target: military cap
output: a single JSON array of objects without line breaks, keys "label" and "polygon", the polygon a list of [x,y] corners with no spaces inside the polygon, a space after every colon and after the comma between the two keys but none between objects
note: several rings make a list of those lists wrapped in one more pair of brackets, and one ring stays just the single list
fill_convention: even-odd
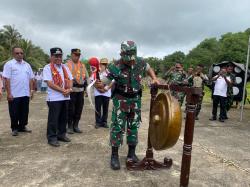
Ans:
[{"label": "military cap", "polygon": [[51,55],[62,55],[63,53],[62,54],[62,49],[58,47],[53,47],[55,48],[51,48],[50,51]]},{"label": "military cap", "polygon": [[75,49],[71,49],[71,53],[81,54],[81,50],[77,48],[73,48]]}]

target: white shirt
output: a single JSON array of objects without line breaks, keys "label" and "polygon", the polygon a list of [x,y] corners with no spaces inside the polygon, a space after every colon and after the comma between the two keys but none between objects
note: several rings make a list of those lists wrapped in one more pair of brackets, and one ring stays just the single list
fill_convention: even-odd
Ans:
[{"label": "white shirt", "polygon": [[[95,87],[94,90],[94,96],[102,96],[111,97],[111,89],[110,89],[103,93],[99,92]],[[101,73],[100,71],[99,75],[102,76],[107,76],[107,72],[105,71]],[[90,77],[90,82],[94,81],[93,80],[93,76]]]},{"label": "white shirt", "polygon": [[20,62],[19,62],[14,59],[13,59],[9,61],[4,65],[3,77],[10,79],[10,91],[12,95],[14,98],[26,96],[30,96],[30,80],[34,78],[34,75],[30,65],[26,62],[23,60]]},{"label": "white shirt", "polygon": [[[57,101],[70,100],[70,96],[66,97],[60,92],[57,91],[53,89],[48,86],[48,90],[47,99],[45,100],[50,101]],[[50,66],[50,64],[48,64],[44,67],[43,72],[43,80],[46,81],[52,81],[54,84],[52,74]],[[64,85],[64,76],[62,66],[64,66],[64,69],[65,67],[68,74],[70,80],[73,80],[72,75],[67,66],[63,64],[59,65],[55,65],[55,67],[59,73],[62,78],[63,82],[63,87]]]},{"label": "white shirt", "polygon": [[[221,96],[226,97],[227,97],[227,88],[228,86],[225,80],[222,76],[218,76],[220,77],[215,81],[214,91],[213,95]],[[231,81],[230,78],[231,77],[227,77],[226,76],[227,80]]]}]

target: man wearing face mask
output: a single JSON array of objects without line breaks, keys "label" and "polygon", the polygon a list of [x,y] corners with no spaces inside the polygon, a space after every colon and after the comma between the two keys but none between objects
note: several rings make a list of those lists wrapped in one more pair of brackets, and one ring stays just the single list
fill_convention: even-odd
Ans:
[{"label": "man wearing face mask", "polygon": [[84,88],[86,84],[87,80],[86,81],[87,73],[85,66],[80,60],[81,50],[76,48],[71,50],[71,58],[72,59],[68,60],[67,65],[72,74],[73,78],[73,86],[72,90],[73,90],[70,95],[69,109],[68,126],[68,133],[71,134],[78,133],[82,133],[82,132],[79,128],[79,121],[81,117],[82,112],[84,103]]},{"label": "man wearing face mask", "polygon": [[[152,83],[159,84],[159,82],[152,68],[141,58],[137,56],[137,49],[136,44],[132,41],[126,41],[121,43],[121,51],[120,55],[121,57],[118,61],[109,64],[107,69],[109,72],[107,78],[109,81],[114,80],[115,84],[115,88],[112,97],[113,101],[112,122],[110,128],[110,143],[112,147],[111,160],[111,167],[114,171],[120,169],[120,165],[118,153],[118,149],[123,142],[123,135],[127,125],[127,137],[128,151],[127,160],[132,160],[134,163],[139,161],[135,153],[136,146],[138,142],[138,130],[141,120],[141,104],[142,86],[141,82],[143,77],[147,74],[152,78]],[[103,84],[98,85],[98,81],[96,86],[103,87]]]}]

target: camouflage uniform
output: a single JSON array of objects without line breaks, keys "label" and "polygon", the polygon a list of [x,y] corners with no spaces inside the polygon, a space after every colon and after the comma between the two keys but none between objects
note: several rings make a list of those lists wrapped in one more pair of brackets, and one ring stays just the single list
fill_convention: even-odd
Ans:
[{"label": "camouflage uniform", "polygon": [[195,87],[202,88],[202,95],[199,99],[198,103],[196,105],[196,117],[198,120],[198,116],[200,112],[202,104],[204,94],[205,94],[204,90],[204,86],[209,83],[207,82],[209,81],[207,75],[206,75],[202,73],[200,73],[200,76],[194,76],[190,77],[188,82],[190,83],[190,86]]},{"label": "camouflage uniform", "polygon": [[127,145],[136,145],[138,142],[138,129],[140,125],[141,119],[141,91],[142,87],[141,82],[142,78],[145,74],[147,64],[141,59],[143,58],[136,57],[134,65],[130,66],[125,64],[120,60],[108,66],[108,72],[109,70],[108,78],[112,80],[113,78],[115,81],[115,88],[112,99],[113,99],[113,107],[112,116],[111,121],[112,119],[110,134],[110,141],[111,145],[115,147],[119,147],[123,142],[123,135],[127,124]]},{"label": "camouflage uniform", "polygon": [[[233,85],[229,85],[227,91],[226,107],[226,110],[229,111],[233,103],[233,97],[234,99],[233,90]],[[225,76],[230,77],[231,80],[234,85],[235,81],[235,75],[232,73],[227,73],[227,75]]]},{"label": "camouflage uniform", "polygon": [[[184,83],[185,77],[186,79],[186,74],[182,71],[172,71],[170,72],[166,75],[166,76],[168,83],[168,84],[183,85]],[[174,96],[179,102],[181,106],[184,100],[185,94],[186,93],[181,92],[171,91],[171,95]]]}]

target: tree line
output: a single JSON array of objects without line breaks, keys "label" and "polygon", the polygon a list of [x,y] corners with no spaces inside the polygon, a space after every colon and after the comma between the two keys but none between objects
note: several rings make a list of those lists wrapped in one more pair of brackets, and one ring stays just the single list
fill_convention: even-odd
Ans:
[{"label": "tree line", "polygon": [[44,67],[49,61],[49,57],[40,47],[33,44],[31,40],[25,39],[24,39],[20,33],[14,26],[8,25],[4,25],[2,29],[0,29],[0,70],[3,70],[3,67],[5,63],[6,62],[12,58],[12,48],[15,46],[19,46],[23,49],[24,53],[24,59],[29,62],[33,70],[37,71],[40,68]]},{"label": "tree line", "polygon": [[160,76],[164,76],[164,72],[165,72],[172,66],[177,62],[181,62],[186,70],[189,67],[194,67],[199,64],[203,64],[207,70],[213,64],[219,63],[223,61],[232,61],[245,64],[247,57],[248,41],[250,34],[250,27],[243,32],[231,33],[231,32],[221,35],[220,38],[209,38],[205,39],[201,42],[186,55],[181,51],[177,51],[162,58],[150,57],[146,59],[149,64],[155,69],[156,73]]},{"label": "tree line", "polygon": [[[166,71],[177,62],[183,63],[185,70],[189,67],[194,67],[198,64],[203,64],[207,70],[212,64],[217,63],[224,61],[233,61],[239,63],[246,63],[248,42],[248,38],[250,35],[250,27],[243,32],[232,33],[230,32],[222,35],[218,38],[209,38],[205,39],[201,42],[194,48],[190,50],[188,55],[181,51],[177,51],[163,57],[164,58],[150,57],[146,58],[146,60],[156,72],[159,76],[163,76]],[[44,67],[49,61],[49,57],[40,47],[33,44],[31,40],[24,39],[17,29],[13,26],[9,25],[4,25],[2,29],[0,29],[0,69],[1,71],[5,62],[12,58],[12,54],[11,49],[15,46],[19,46],[23,48],[25,60],[29,62],[34,70]]]}]

